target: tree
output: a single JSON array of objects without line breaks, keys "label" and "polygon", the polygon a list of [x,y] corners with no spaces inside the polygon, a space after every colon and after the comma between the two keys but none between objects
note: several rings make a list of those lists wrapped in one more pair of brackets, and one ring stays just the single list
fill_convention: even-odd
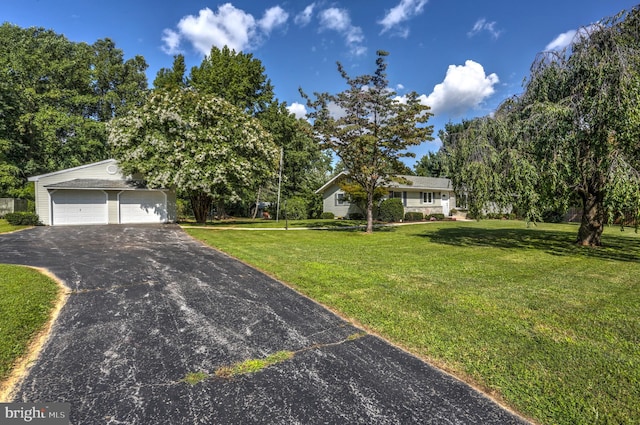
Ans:
[{"label": "tree", "polygon": [[[432,127],[423,125],[431,115],[428,107],[421,104],[415,92],[408,94],[403,102],[398,100],[394,91],[389,88],[386,76],[386,52],[378,50],[376,63],[377,69],[373,75],[364,75],[353,78],[348,76],[342,65],[338,62],[338,71],[350,88],[335,95],[325,93],[315,94],[315,101],[301,91],[311,111],[309,117],[314,121],[314,131],[324,147],[332,150],[342,161],[348,170],[351,180],[359,184],[367,194],[367,233],[373,232],[373,218],[374,196],[378,187],[384,185],[396,173],[400,158],[416,156],[405,149],[431,139]],[[337,106],[341,111],[340,116],[333,116],[329,106]]]},{"label": "tree", "polygon": [[159,70],[153,83],[153,84],[156,89],[169,90],[175,90],[187,87],[187,83],[185,59],[183,55],[175,55],[172,69],[162,68]]},{"label": "tree", "polygon": [[139,56],[124,62],[122,52],[108,39],[98,41],[93,45],[71,42],[63,36],[41,28],[23,29],[10,24],[2,24],[0,28],[0,179],[0,195],[19,196],[24,192],[28,175],[48,172],[105,159],[110,156],[106,141],[105,122],[127,111],[128,107],[138,103],[146,90],[145,61]]},{"label": "tree", "polygon": [[317,206],[315,191],[326,182],[331,166],[331,158],[329,154],[321,149],[317,141],[313,136],[313,131],[310,124],[306,120],[298,119],[288,111],[285,103],[280,103],[276,100],[269,105],[264,111],[257,115],[263,126],[273,137],[275,142],[283,151],[283,161],[281,194],[283,199],[295,197],[301,197],[307,200],[307,215],[312,216],[321,213],[322,208]]},{"label": "tree", "polygon": [[640,8],[627,12],[580,30],[571,48],[561,52],[547,52],[539,55],[532,67],[532,72],[522,95],[504,102],[494,116],[467,123],[450,135],[446,149],[451,158],[459,158],[453,168],[466,176],[457,182],[466,186],[478,206],[488,199],[483,195],[491,191],[503,202],[510,198],[528,218],[535,219],[550,209],[565,209],[574,198],[582,205],[583,214],[576,242],[581,245],[600,246],[604,225],[622,211],[631,211],[638,217],[640,209],[640,85]]},{"label": "tree", "polygon": [[145,104],[131,111],[127,116],[115,119],[108,126],[110,143],[122,169],[127,173],[142,173],[151,187],[172,187],[186,192],[190,198],[196,219],[200,223],[204,223],[216,197],[236,200],[246,187],[256,188],[266,180],[274,176],[280,152],[272,139],[256,119],[224,100],[189,89],[173,91],[157,91],[151,94]]},{"label": "tree", "polygon": [[429,152],[420,159],[415,165],[415,171],[416,175],[426,177],[447,177],[444,168],[444,162],[445,160],[443,151],[439,150],[436,152]]},{"label": "tree", "polygon": [[265,109],[273,100],[273,88],[270,81],[265,74],[265,70],[260,60],[254,58],[253,55],[231,50],[226,46],[221,49],[214,46],[208,56],[204,58],[200,66],[192,68],[188,81],[189,86],[204,94],[210,94],[223,99],[244,110],[251,114],[255,114]]},{"label": "tree", "polygon": [[114,117],[124,115],[131,107],[138,105],[147,89],[147,79],[145,73],[148,66],[143,57],[138,55],[131,59],[125,61],[123,51],[117,48],[111,39],[107,38],[96,41],[93,45],[92,76],[93,93],[97,96],[97,117],[99,121],[106,122]]}]

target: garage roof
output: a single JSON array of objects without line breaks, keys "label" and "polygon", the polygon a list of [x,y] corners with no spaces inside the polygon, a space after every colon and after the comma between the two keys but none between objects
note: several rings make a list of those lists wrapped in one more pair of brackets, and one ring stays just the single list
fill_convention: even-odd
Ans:
[{"label": "garage roof", "polygon": [[93,190],[97,189],[102,190],[147,190],[146,186],[143,182],[130,180],[118,180],[96,179],[74,179],[72,180],[45,185],[46,189],[68,189]]}]

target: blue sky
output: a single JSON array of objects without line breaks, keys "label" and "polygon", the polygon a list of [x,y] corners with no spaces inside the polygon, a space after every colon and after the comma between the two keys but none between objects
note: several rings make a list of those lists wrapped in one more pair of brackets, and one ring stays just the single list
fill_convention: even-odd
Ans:
[{"label": "blue sky", "polygon": [[[316,0],[237,0],[226,2],[191,0],[115,0],[100,2],[81,0],[3,0],[0,6],[0,21],[13,23],[21,27],[43,27],[64,35],[70,40],[91,43],[103,38],[112,38],[128,59],[140,53],[149,65],[148,75],[150,85],[160,67],[171,67],[175,53],[184,53],[188,68],[199,64],[212,45],[220,47],[226,44],[237,50],[252,54],[263,63],[279,100],[287,102],[294,113],[303,113],[303,101],[298,92],[299,86],[306,92],[338,92],[347,88],[336,70],[336,61],[340,61],[352,76],[374,72],[376,50],[388,50],[388,75],[391,86],[401,95],[415,90],[435,114],[429,122],[435,126],[434,137],[446,122],[490,114],[506,97],[522,92],[522,84],[537,53],[547,49],[563,48],[579,28],[637,5],[635,1],[619,0],[540,0],[529,2],[514,0],[344,0],[334,1]],[[418,156],[405,162],[411,166],[428,151],[436,151],[440,145],[437,139],[411,150]]]}]

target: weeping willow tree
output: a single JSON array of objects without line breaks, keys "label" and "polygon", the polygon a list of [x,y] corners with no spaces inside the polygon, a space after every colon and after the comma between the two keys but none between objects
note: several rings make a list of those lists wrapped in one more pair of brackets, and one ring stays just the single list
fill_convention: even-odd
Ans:
[{"label": "weeping willow tree", "polygon": [[472,208],[480,211],[489,201],[516,205],[529,219],[536,220],[547,210],[565,210],[572,201],[579,202],[583,212],[576,242],[581,245],[600,246],[603,227],[624,212],[639,217],[640,203],[640,9],[634,9],[579,30],[572,45],[563,51],[544,52],[538,55],[531,68],[531,73],[522,95],[505,101],[494,115],[449,127],[443,136],[445,148],[451,162],[449,166],[460,173],[453,180],[459,189],[468,191]]}]

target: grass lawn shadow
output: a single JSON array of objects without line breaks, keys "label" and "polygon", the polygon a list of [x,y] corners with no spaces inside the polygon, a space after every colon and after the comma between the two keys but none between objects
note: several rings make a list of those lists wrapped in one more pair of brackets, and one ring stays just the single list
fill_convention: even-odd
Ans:
[{"label": "grass lawn shadow", "polygon": [[640,239],[619,235],[603,235],[603,246],[595,248],[578,246],[575,242],[577,233],[560,230],[556,231],[536,228],[524,228],[520,229],[506,228],[493,229],[462,226],[441,228],[431,232],[418,235],[438,244],[467,247],[490,247],[506,249],[524,249],[539,250],[554,255],[567,255],[630,262],[640,262]]}]

